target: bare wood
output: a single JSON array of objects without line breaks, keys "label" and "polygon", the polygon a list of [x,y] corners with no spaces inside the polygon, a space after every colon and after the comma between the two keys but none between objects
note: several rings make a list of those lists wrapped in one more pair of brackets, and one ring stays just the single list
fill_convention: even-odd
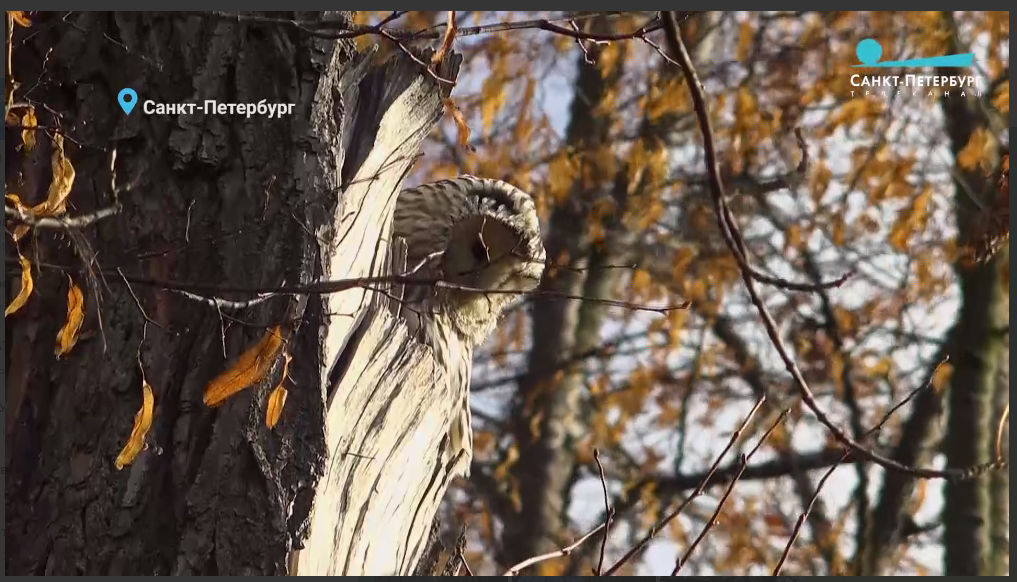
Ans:
[{"label": "bare wood", "polygon": [[[392,303],[376,292],[356,288],[322,298],[332,319],[322,337],[321,384],[329,389],[325,422],[328,461],[317,490],[305,549],[298,552],[293,573],[304,575],[410,575],[424,549],[431,522],[451,477],[440,461],[441,441],[456,410],[443,370],[436,365],[430,350],[410,338],[403,322],[391,313]],[[344,160],[343,175],[349,176],[334,229],[342,237],[322,258],[322,277],[384,276],[400,270],[389,261],[389,229],[397,193],[422,141],[443,111],[439,87],[414,64],[402,58],[371,74],[345,94],[348,125],[362,130],[351,137],[350,157]],[[368,118],[379,97],[384,95],[378,120]],[[439,74],[455,76],[456,61]],[[376,126],[376,133],[362,128]]]}]

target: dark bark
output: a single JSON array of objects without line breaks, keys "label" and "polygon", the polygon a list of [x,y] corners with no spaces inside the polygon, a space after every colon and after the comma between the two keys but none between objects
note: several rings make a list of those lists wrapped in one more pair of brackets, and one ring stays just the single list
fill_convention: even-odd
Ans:
[{"label": "dark bark", "polygon": [[[122,211],[73,237],[59,231],[31,233],[21,249],[39,262],[106,269],[96,278],[74,275],[86,294],[85,336],[68,356],[56,361],[52,344],[66,312],[67,275],[45,269],[34,271],[35,291],[27,306],[8,319],[9,366],[8,395],[21,395],[7,415],[6,572],[18,574],[271,574],[289,573],[309,531],[320,477],[331,467],[355,462],[325,442],[327,408],[343,398],[325,400],[326,391],[341,385],[350,361],[365,357],[351,336],[400,332],[362,290],[336,296],[278,297],[225,319],[209,306],[156,286],[126,286],[110,269],[155,279],[267,287],[384,272],[387,247],[380,242],[397,188],[421,138],[440,113],[439,89],[407,58],[378,68],[350,42],[316,39],[285,26],[255,26],[194,15],[88,13],[40,14],[32,28],[16,30],[13,72],[23,85],[15,100],[34,102],[42,124],[61,127],[79,145],[66,144],[77,175],[70,198],[72,216],[120,202]],[[275,323],[282,323],[291,356],[289,394],[280,422],[272,431],[265,426],[265,400],[281,375],[279,364],[267,378],[212,411],[201,402],[205,385]],[[294,112],[281,118],[213,114],[144,115],[141,104],[127,117],[115,104],[122,87],[135,88],[141,102],[294,103]],[[43,200],[48,180],[49,143],[40,132],[37,148],[8,159],[6,183],[30,205]],[[155,414],[146,449],[132,465],[118,472],[112,463],[126,441],[142,398],[138,359],[155,394]],[[432,87],[401,135],[376,136],[385,113],[423,82]],[[384,155],[389,147],[397,175],[378,178],[378,188],[361,187],[351,205],[353,183],[371,164],[371,150]],[[110,152],[116,150],[116,192],[110,186]],[[373,354],[419,363],[420,354]],[[438,71],[454,78],[458,61]],[[330,426],[329,433],[371,429]],[[349,13],[331,13],[328,18],[349,20]]]}]

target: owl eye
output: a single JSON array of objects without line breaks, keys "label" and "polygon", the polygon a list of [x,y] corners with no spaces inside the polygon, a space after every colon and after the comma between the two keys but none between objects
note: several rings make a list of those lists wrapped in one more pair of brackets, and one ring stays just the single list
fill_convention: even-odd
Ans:
[{"label": "owl eye", "polygon": [[489,249],[479,234],[478,235],[471,247],[471,252],[478,263],[485,263],[490,261]]}]

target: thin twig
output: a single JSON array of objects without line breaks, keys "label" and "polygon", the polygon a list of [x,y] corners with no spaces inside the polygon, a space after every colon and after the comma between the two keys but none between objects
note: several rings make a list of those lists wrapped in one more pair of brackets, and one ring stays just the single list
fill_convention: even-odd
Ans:
[{"label": "thin twig", "polygon": [[[851,453],[850,448],[844,447],[842,456],[839,461],[828,469],[819,481],[811,499],[806,506],[805,510],[800,514],[796,522],[791,535],[773,572],[774,577],[779,574],[797,538],[804,523],[818,499],[820,493],[824,485],[840,464],[846,462]],[[907,404],[920,393],[929,388],[939,369],[949,360],[948,356],[939,362],[926,383],[913,390],[903,399],[887,411],[882,417],[879,422],[864,434],[865,438],[879,431],[898,410]]]},{"label": "thin twig", "polygon": [[608,494],[604,469],[601,462],[599,450],[594,448],[594,459],[598,467],[603,493],[605,510],[604,533],[602,537],[598,564],[594,571],[594,575],[600,576],[603,568],[606,546],[610,532],[610,526],[614,516],[614,511],[611,507]]},{"label": "thin twig", "polygon": [[[150,286],[178,292],[185,291],[195,295],[232,293],[261,295],[265,294],[286,295],[315,295],[336,293],[358,288],[370,288],[375,285],[390,284],[418,286],[431,286],[438,289],[493,295],[528,295],[567,300],[577,300],[617,307],[629,310],[662,314],[689,308],[689,301],[674,305],[655,307],[619,300],[591,297],[548,290],[483,289],[450,283],[441,279],[419,278],[404,274],[387,275],[320,281],[303,285],[259,286],[234,286],[209,283],[175,281],[131,275],[123,275],[128,281],[137,285]],[[39,262],[39,267],[68,272],[76,272],[81,268]],[[18,265],[17,260],[5,259],[5,264]],[[98,271],[103,274],[110,272],[104,269]]]},{"label": "thin twig", "polygon": [[675,511],[665,517],[660,523],[653,526],[641,540],[620,559],[611,566],[604,575],[612,575],[634,556],[642,550],[655,535],[677,517],[692,500],[702,494],[712,478],[720,463],[736,442],[748,424],[766,400],[765,395],[761,395],[756,401],[752,408],[731,436],[726,446],[716,458],[706,475],[692,494],[685,498]]},{"label": "thin twig", "polygon": [[128,291],[146,322],[146,323],[151,323],[157,327],[162,328],[161,324],[153,320],[148,316],[141,303],[138,297],[122,272],[119,268],[117,270],[123,280]]},{"label": "thin twig", "polygon": [[784,409],[757,442],[749,453],[740,457],[738,470],[734,477],[727,486],[712,515],[698,536],[676,563],[671,575],[676,576],[681,569],[687,562],[699,544],[717,522],[719,515],[736,484],[746,469],[749,460],[759,449],[781,422],[783,422],[790,413],[790,409]]},{"label": "thin twig", "polygon": [[69,218],[59,217],[36,217],[18,208],[5,205],[5,216],[12,219],[37,228],[62,229],[83,228],[110,216],[117,214],[120,210],[119,206],[114,206],[101,209],[89,214]]},{"label": "thin twig", "polygon": [[604,528],[606,524],[600,524],[573,543],[556,551],[532,557],[525,560],[513,566],[506,571],[502,576],[516,576],[522,569],[541,562],[556,558],[567,556],[591,537]]},{"label": "thin twig", "polygon": [[793,379],[803,401],[816,417],[838,441],[865,459],[886,468],[920,478],[957,480],[973,478],[990,471],[1008,467],[1008,461],[997,461],[964,469],[946,469],[942,470],[909,467],[873,451],[854,440],[832,421],[819,405],[798,366],[790,355],[781,337],[776,323],[760,297],[755,286],[756,280],[746,262],[748,255],[738,226],[728,206],[721,179],[717,153],[703,89],[693,66],[691,58],[680,37],[674,15],[668,12],[663,12],[665,34],[670,52],[679,63],[686,78],[703,138],[705,155],[712,199],[717,222],[727,246],[739,265],[746,290],[761,319],[767,335]]}]

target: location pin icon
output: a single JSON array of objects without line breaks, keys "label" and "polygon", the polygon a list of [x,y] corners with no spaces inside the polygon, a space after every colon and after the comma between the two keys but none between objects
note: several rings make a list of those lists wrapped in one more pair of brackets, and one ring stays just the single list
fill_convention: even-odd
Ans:
[{"label": "location pin icon", "polygon": [[118,102],[126,114],[130,114],[137,103],[137,92],[129,88],[123,88],[118,95]]}]

